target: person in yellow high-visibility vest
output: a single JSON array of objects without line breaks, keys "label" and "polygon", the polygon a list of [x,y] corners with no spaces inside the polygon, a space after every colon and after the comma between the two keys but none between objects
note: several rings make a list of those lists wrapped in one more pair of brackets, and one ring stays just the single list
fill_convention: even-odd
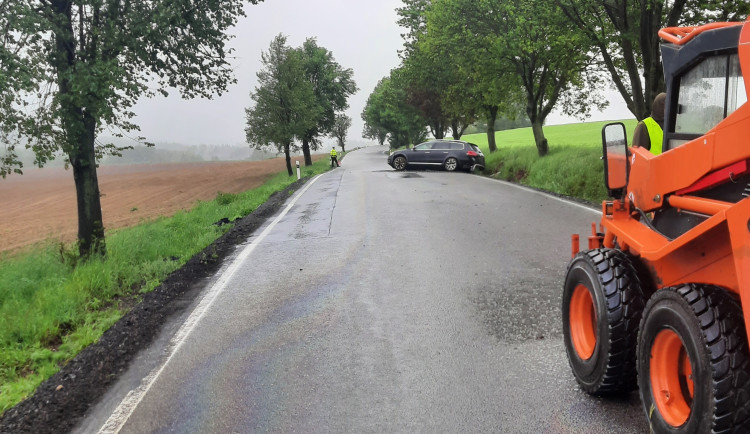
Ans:
[{"label": "person in yellow high-visibility vest", "polygon": [[634,132],[633,142],[633,146],[639,146],[648,149],[652,154],[657,155],[662,154],[663,136],[664,114],[666,94],[662,92],[656,96],[652,105],[652,112],[650,116],[638,123]]},{"label": "person in yellow high-visibility vest", "polygon": [[331,167],[340,167],[340,164],[338,163],[337,156],[337,152],[333,146],[330,152],[331,163]]}]

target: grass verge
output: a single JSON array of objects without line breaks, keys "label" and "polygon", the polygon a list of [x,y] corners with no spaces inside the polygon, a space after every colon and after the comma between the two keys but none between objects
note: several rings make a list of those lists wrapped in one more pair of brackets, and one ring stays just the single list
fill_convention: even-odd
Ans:
[{"label": "grass verge", "polygon": [[[84,348],[94,342],[146,293],[157,287],[164,278],[227,231],[231,225],[215,225],[224,218],[231,221],[249,214],[268,199],[272,193],[282,190],[296,180],[296,176],[288,177],[285,172],[273,177],[261,187],[239,194],[218,193],[215,200],[199,203],[192,209],[137,226],[107,233],[108,256],[104,259],[97,258],[76,265],[77,259],[70,246],[50,244],[36,247],[19,254],[0,258],[0,414],[32,394],[41,382],[50,377]],[[329,161],[323,157],[310,167],[302,167],[302,176],[309,177],[329,170]]]},{"label": "grass verge", "polygon": [[[511,181],[560,194],[579,198],[597,203],[607,198],[607,193],[604,185],[601,140],[601,128],[610,121],[552,126],[545,126],[544,131],[549,144],[549,154],[541,159],[537,152],[531,128],[521,128],[496,132],[497,151],[490,155],[486,134],[464,135],[462,139],[479,145],[485,154],[486,164],[484,175],[499,179]],[[630,137],[636,126],[636,120],[624,120]]]}]

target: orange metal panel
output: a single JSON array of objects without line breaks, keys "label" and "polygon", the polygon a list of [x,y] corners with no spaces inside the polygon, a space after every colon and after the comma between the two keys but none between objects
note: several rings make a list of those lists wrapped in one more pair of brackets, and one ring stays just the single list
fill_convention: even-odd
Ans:
[{"label": "orange metal panel", "polygon": [[[701,233],[696,237],[678,247],[667,255],[663,255],[652,263],[654,270],[664,286],[673,286],[684,283],[702,283],[716,285],[729,289],[735,292],[739,292],[739,287],[735,270],[729,234],[726,223],[721,224]],[[673,242],[673,247],[679,243]]]},{"label": "orange metal panel", "polygon": [[684,210],[692,211],[698,213],[708,215],[715,215],[730,208],[732,204],[716,200],[690,196],[669,196],[668,202],[672,207]]},{"label": "orange metal panel", "polygon": [[745,199],[727,211],[727,222],[731,239],[732,252],[739,285],[739,292],[743,309],[746,325],[746,329],[750,331],[750,199]]},{"label": "orange metal panel", "polygon": [[607,230],[607,233],[612,232],[617,238],[618,242],[621,246],[626,245],[631,249],[641,254],[644,252],[655,252],[664,248],[669,244],[669,240],[663,236],[655,232],[639,221],[629,217],[626,213],[616,213],[611,217],[606,217],[602,219],[602,223]]},{"label": "orange metal panel", "polygon": [[651,211],[661,206],[665,195],[692,185],[702,177],[712,171],[713,149],[712,137],[705,136],[675,149],[667,151],[659,156],[655,156],[643,148],[632,148],[630,180],[628,190],[636,207],[644,211]]},{"label": "orange metal panel", "polygon": [[659,287],[670,286],[688,282],[718,285],[739,293],[739,285],[724,213],[720,213],[697,226],[672,242],[655,232],[642,223],[631,218],[608,218],[602,219],[607,228],[607,236],[614,235],[623,250],[628,250],[633,254],[639,256],[646,263]]},{"label": "orange metal panel", "polygon": [[627,183],[627,155],[619,154],[607,153],[607,172],[608,180],[607,184],[610,189],[624,188]]},{"label": "orange metal panel", "polygon": [[[750,159],[750,146],[740,146],[741,143],[746,143],[750,140],[748,131],[750,131],[750,104],[746,103],[712,129],[709,133],[715,135],[715,145],[714,154],[712,160],[712,171],[716,169],[720,169],[742,160]],[[745,80],[747,81],[750,74],[750,68],[745,73]]]},{"label": "orange metal panel", "polygon": [[724,211],[709,218],[679,237],[671,241],[647,227],[646,225],[634,219],[615,219],[607,221],[607,227],[614,231],[618,239],[623,239],[633,246],[637,247],[638,252],[645,258],[651,261],[657,261],[670,254],[707,232],[711,231],[715,227],[725,223],[726,217]]}]

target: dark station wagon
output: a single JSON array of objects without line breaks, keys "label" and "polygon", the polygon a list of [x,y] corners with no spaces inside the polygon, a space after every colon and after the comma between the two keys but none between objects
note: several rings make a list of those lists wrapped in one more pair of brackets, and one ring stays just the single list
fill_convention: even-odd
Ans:
[{"label": "dark station wagon", "polygon": [[388,158],[388,164],[400,172],[410,166],[419,166],[424,168],[435,167],[441,167],[448,171],[462,170],[471,171],[484,169],[485,159],[483,154],[477,145],[459,140],[432,140],[415,146],[411,149],[395,151]]}]

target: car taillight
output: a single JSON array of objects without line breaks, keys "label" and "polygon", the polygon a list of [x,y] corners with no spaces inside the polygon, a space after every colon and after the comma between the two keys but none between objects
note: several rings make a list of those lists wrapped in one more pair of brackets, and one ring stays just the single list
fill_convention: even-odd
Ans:
[{"label": "car taillight", "polygon": [[468,151],[467,154],[467,156],[473,157],[477,157],[478,155],[478,153],[474,151]]}]

